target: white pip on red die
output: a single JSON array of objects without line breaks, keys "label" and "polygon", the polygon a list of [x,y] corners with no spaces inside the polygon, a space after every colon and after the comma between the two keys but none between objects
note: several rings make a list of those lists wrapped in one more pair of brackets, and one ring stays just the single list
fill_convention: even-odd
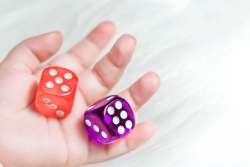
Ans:
[{"label": "white pip on red die", "polygon": [[78,80],[77,76],[71,71],[65,68],[55,66],[51,66],[43,70],[39,85],[38,86],[36,94],[35,105],[36,109],[42,114],[47,117],[59,118],[63,118],[67,116],[71,111],[76,91]]}]

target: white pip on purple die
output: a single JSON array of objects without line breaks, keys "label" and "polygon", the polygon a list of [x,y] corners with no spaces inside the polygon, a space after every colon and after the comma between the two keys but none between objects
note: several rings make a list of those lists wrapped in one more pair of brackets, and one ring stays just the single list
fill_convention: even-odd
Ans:
[{"label": "white pip on purple die", "polygon": [[115,95],[113,95],[102,99],[98,101],[87,109],[87,110],[84,114],[84,126],[89,136],[94,142],[102,144],[108,144],[113,142],[120,138],[121,138],[129,134],[135,126],[135,116],[133,111],[131,107],[127,101],[119,96]]}]

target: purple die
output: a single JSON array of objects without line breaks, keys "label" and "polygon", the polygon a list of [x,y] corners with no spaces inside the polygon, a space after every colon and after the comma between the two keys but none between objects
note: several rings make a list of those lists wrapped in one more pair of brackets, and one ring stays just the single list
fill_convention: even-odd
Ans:
[{"label": "purple die", "polygon": [[126,100],[116,95],[112,95],[112,96],[107,97],[98,101],[87,109],[87,110],[84,114],[84,123],[86,130],[88,133],[90,138],[94,141],[101,144],[108,144],[113,142],[119,138],[120,138],[127,135],[135,126],[135,116],[133,111],[130,106]]}]

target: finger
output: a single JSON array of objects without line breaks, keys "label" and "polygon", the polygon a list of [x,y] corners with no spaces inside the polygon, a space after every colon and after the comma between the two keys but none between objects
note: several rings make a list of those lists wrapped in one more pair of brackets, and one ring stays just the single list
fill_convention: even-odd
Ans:
[{"label": "finger", "polygon": [[129,103],[135,112],[137,110],[143,105],[155,94],[158,89],[160,85],[160,80],[159,76],[155,73],[151,72],[149,72],[145,74],[138,80],[127,89],[119,94],[126,99]]},{"label": "finger", "polygon": [[110,52],[95,65],[92,71],[85,71],[81,74],[80,83],[80,88],[85,97],[89,103],[91,103],[98,99],[95,97],[99,97],[105,94],[118,82],[124,71],[132,56],[132,54],[135,48],[136,42],[135,38],[129,35],[124,35],[120,38],[119,38],[112,48]]},{"label": "finger", "polygon": [[130,134],[124,138],[110,145],[106,146],[102,146],[94,144],[90,144],[89,151],[88,162],[86,163],[92,163],[101,161],[113,158],[122,155],[135,149],[150,139],[153,135],[155,131],[155,127],[151,123],[147,122],[139,124],[138,124],[131,134]]},{"label": "finger", "polygon": [[117,42],[113,47],[111,50],[111,52],[96,64],[93,70],[96,74],[102,83],[102,85],[108,89],[112,88],[117,81],[118,81],[122,74],[130,59],[135,48],[135,38],[129,35],[123,35]]},{"label": "finger", "polygon": [[80,62],[84,65],[83,66],[87,67],[91,66],[94,62],[98,53],[105,47],[110,40],[112,36],[113,36],[115,31],[115,27],[113,23],[109,21],[105,21],[101,23],[87,35],[87,37],[78,43],[69,50],[69,53],[76,57],[78,57]]},{"label": "finger", "polygon": [[109,21],[105,21],[96,26],[87,36],[75,45],[66,53],[62,55],[57,57],[52,63],[52,64],[66,67],[78,73],[84,68],[89,68],[96,60],[98,54],[108,43],[112,37],[115,31],[115,27],[113,23]]},{"label": "finger", "polygon": [[58,32],[52,32],[44,34],[38,36],[32,37],[23,41],[13,49],[5,59],[2,64],[2,67],[10,69],[14,69],[20,71],[28,73],[32,73],[39,67],[40,63],[46,60],[50,57],[56,52],[58,51],[62,43],[62,37],[60,33]]}]

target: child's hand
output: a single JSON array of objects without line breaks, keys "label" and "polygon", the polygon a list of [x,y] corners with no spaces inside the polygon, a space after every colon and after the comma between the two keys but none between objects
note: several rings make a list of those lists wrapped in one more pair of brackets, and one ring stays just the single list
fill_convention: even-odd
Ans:
[{"label": "child's hand", "polygon": [[[95,64],[98,53],[103,49],[114,34],[115,28],[113,24],[109,22],[103,22],[88,34],[87,37],[74,46],[68,51],[53,59],[49,64],[61,66],[70,69],[78,74],[79,80],[79,88],[77,92],[72,112],[67,118],[62,120],[52,119],[48,119],[34,110],[33,107],[34,94],[41,69],[41,63],[55,54],[62,44],[62,37],[60,33],[56,32],[49,33],[27,39],[14,48],[0,66],[0,154],[0,162],[6,167],[35,167],[73,166],[101,161],[118,156],[132,150],[149,139],[153,135],[154,129],[152,125],[148,123],[139,123],[131,134],[115,143],[110,145],[96,145],[89,142],[87,136],[83,132],[81,124],[83,113],[87,106],[99,99],[107,95],[120,78],[126,66],[130,60],[135,47],[136,42],[134,38],[129,35],[123,35],[115,44],[109,53],[103,58]],[[156,91],[159,86],[159,77],[154,73],[147,73],[127,89],[118,93],[129,101],[134,110],[138,110]]]}]

